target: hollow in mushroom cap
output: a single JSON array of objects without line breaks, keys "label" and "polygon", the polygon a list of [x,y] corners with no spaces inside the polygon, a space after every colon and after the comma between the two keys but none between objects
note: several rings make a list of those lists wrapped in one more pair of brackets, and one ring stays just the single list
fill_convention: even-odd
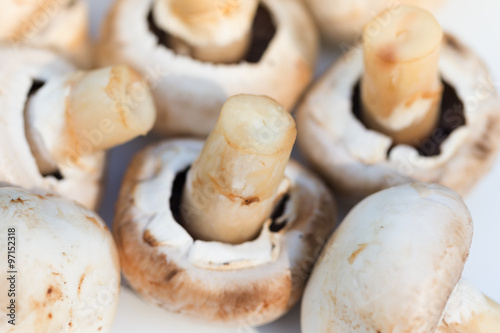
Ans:
[{"label": "hollow in mushroom cap", "polygon": [[391,138],[378,132],[367,129],[360,119],[359,81],[363,72],[363,54],[359,48],[354,48],[333,66],[312,89],[299,109],[297,119],[298,141],[306,156],[336,190],[355,197],[362,197],[387,187],[414,181],[436,182],[448,186],[463,195],[467,194],[482,176],[491,168],[500,144],[500,103],[488,71],[480,60],[466,47],[450,35],[445,35],[439,66],[440,73],[445,86],[439,124],[428,139],[423,141],[418,149],[405,145],[394,145]]},{"label": "hollow in mushroom cap", "polygon": [[0,242],[0,250],[4,253],[13,253],[10,271],[1,273],[0,288],[6,291],[13,288],[16,309],[15,326],[8,323],[7,295],[1,295],[5,305],[0,311],[3,318],[0,322],[0,332],[62,332],[71,331],[92,332],[110,332],[117,307],[120,283],[120,271],[118,254],[110,232],[97,214],[72,202],[50,194],[36,194],[20,188],[0,188],[0,226],[5,241]]},{"label": "hollow in mushroom cap", "polygon": [[295,304],[300,297],[307,276],[327,236],[335,225],[335,208],[333,200],[327,189],[313,176],[293,162],[288,167],[280,190],[289,194],[279,203],[273,217],[266,222],[260,234],[255,240],[235,245],[218,242],[194,240],[182,225],[182,216],[190,212],[180,202],[186,169],[191,165],[201,151],[203,143],[195,140],[177,140],[164,142],[143,151],[135,157],[125,177],[118,202],[113,229],[118,246],[125,276],[136,291],[151,302],[168,310],[210,322],[230,324],[260,325],[271,321],[282,315]]},{"label": "hollow in mushroom cap", "polygon": [[[215,123],[222,105],[229,96],[244,93],[270,96],[290,110],[312,78],[317,54],[318,43],[314,25],[300,1],[263,0],[257,13],[257,19],[261,19],[276,30],[271,40],[255,38],[252,43],[254,48],[265,46],[265,52],[254,62],[243,61],[232,64],[215,64],[201,61],[182,55],[174,53],[172,49],[160,44],[154,31],[165,38],[165,32],[156,26],[152,14],[154,0],[118,0],[114,6],[105,24],[99,48],[99,60],[101,64],[120,63],[128,64],[143,74],[154,89],[155,98],[159,112],[156,128],[159,133],[207,135]],[[255,29],[264,27],[261,22],[254,21],[254,35]]]}]

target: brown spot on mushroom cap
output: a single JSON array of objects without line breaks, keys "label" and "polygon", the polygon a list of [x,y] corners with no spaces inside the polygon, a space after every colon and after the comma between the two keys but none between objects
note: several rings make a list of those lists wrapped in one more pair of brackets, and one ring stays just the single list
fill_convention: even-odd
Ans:
[{"label": "brown spot on mushroom cap", "polygon": [[150,246],[155,247],[159,246],[159,242],[156,239],[151,233],[149,230],[146,230],[144,233],[143,238],[144,242],[145,242],[150,245]]},{"label": "brown spot on mushroom cap", "polygon": [[79,296],[81,292],[81,288],[85,278],[86,274],[84,273],[83,273],[80,279],[78,287],[78,294]]},{"label": "brown spot on mushroom cap", "polygon": [[23,203],[27,200],[24,200],[19,197],[16,199],[11,199],[11,201],[9,202],[14,203],[18,203],[25,204]]},{"label": "brown spot on mushroom cap", "polygon": [[352,265],[360,253],[364,251],[368,245],[367,243],[361,243],[363,244],[358,244],[358,248],[352,253],[348,259],[349,263]]},{"label": "brown spot on mushroom cap", "polygon": [[253,203],[260,202],[260,198],[258,197],[251,197],[249,198],[241,198],[243,199],[242,204],[243,205],[245,206],[250,205]]},{"label": "brown spot on mushroom cap", "polygon": [[85,215],[85,218],[91,222],[95,225],[100,228],[106,229],[108,228],[100,223],[99,222],[95,217]]},{"label": "brown spot on mushroom cap", "polygon": [[450,47],[453,48],[456,52],[461,53],[465,53],[467,52],[466,48],[462,45],[462,43],[458,41],[458,39],[453,36],[448,34],[444,34],[443,37],[443,42]]},{"label": "brown spot on mushroom cap", "polygon": [[499,124],[498,118],[490,116],[486,121],[486,126],[484,131],[482,135],[475,142],[473,148],[474,155],[479,159],[484,160],[491,156],[491,155],[496,148],[496,144],[494,138],[496,134],[494,132],[498,130]]},{"label": "brown spot on mushroom cap", "polygon": [[49,319],[52,319],[52,313],[49,313],[48,315]]},{"label": "brown spot on mushroom cap", "polygon": [[59,289],[53,286],[49,286],[46,292],[46,299],[50,302],[54,303],[63,299],[63,292]]}]

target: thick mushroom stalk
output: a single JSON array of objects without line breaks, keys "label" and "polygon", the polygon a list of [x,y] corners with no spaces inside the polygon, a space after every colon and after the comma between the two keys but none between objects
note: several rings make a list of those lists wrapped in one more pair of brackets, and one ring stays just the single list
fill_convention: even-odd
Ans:
[{"label": "thick mushroom stalk", "polygon": [[27,136],[42,173],[53,173],[56,163],[78,163],[79,158],[86,155],[105,150],[126,142],[139,135],[144,135],[152,128],[156,115],[153,99],[146,85],[132,69],[124,66],[114,66],[86,72],[82,71],[74,73],[68,76],[51,79],[34,95],[30,99],[27,106],[26,114]]},{"label": "thick mushroom stalk", "polygon": [[[363,40],[365,69],[361,83],[361,96],[363,108],[363,118],[368,126],[392,137],[396,143],[414,145],[427,138],[435,127],[438,117],[442,92],[442,85],[439,74],[438,65],[443,34],[440,26],[432,14],[423,9],[403,5],[396,10],[392,9],[380,14],[365,26]],[[385,26],[381,27],[379,21],[387,21],[388,17],[390,22]]]},{"label": "thick mushroom stalk", "polygon": [[240,243],[254,238],[261,229],[263,224],[270,216],[278,196],[278,189],[284,178],[284,173],[296,136],[295,123],[289,113],[279,104],[268,97],[248,95],[238,95],[229,98],[222,108],[217,124],[208,138],[200,155],[189,171],[183,195],[185,227],[194,238],[232,243]]},{"label": "thick mushroom stalk", "polygon": [[188,55],[199,60],[217,63],[230,63],[242,60],[249,46],[251,27],[258,3],[256,0],[157,0],[154,7],[153,13],[158,24],[172,36],[172,48],[178,53]]},{"label": "thick mushroom stalk", "polygon": [[495,302],[476,289],[468,282],[461,280],[457,285],[454,291],[448,301],[443,318],[437,329],[436,333],[459,333],[496,332],[500,331],[500,305]]},{"label": "thick mushroom stalk", "polygon": [[[27,28],[36,15],[38,13],[45,9],[52,9],[57,0],[32,0],[28,1],[2,1],[2,10],[0,13],[0,21],[2,25],[2,29],[0,29],[0,38],[12,41],[17,41],[27,37],[22,34],[26,34]],[[61,6],[60,4],[56,4],[56,6]]]}]

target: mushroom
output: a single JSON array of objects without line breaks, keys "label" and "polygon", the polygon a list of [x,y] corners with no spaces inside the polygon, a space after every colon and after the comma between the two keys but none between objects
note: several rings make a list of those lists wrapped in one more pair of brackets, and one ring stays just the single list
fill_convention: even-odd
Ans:
[{"label": "mushroom", "polygon": [[401,7],[395,15],[388,12],[379,14],[390,22],[377,30],[371,27],[377,24],[377,18],[366,26],[363,49],[355,48],[338,61],[310,91],[298,111],[297,122],[299,134],[298,140],[307,158],[338,192],[357,199],[387,187],[415,181],[435,182],[443,184],[465,195],[490,168],[498,150],[500,139],[500,103],[487,69],[471,51],[450,35],[445,35],[441,44],[441,29],[429,12],[413,7]]},{"label": "mushroom", "polygon": [[353,208],[328,242],[308,282],[302,303],[301,322],[302,332],[386,332],[459,333],[498,332],[500,328],[500,306],[460,278],[472,240],[472,220],[466,205],[457,193],[441,185],[421,183],[414,183],[387,189],[370,196]]},{"label": "mushroom", "polygon": [[[405,5],[419,6],[430,11],[436,11],[444,2],[444,0],[402,0],[398,1],[382,0],[359,0],[353,1],[331,0],[305,0],[305,1],[317,22],[323,35],[330,41],[335,42],[339,42],[342,49],[346,43],[354,45],[362,38],[362,31],[364,26],[379,13],[385,10],[390,10],[392,13],[397,11],[398,6]],[[386,22],[382,16],[379,22]]]},{"label": "mushroom", "polygon": [[4,145],[0,152],[0,181],[25,187],[43,189],[61,194],[77,201],[90,208],[95,208],[99,199],[105,160],[105,150],[148,132],[152,128],[155,117],[154,103],[146,85],[134,71],[124,66],[116,66],[87,71],[79,71],[71,64],[49,51],[20,46],[0,48],[0,59],[3,67],[0,73],[0,84],[3,92],[0,96],[0,104],[4,107],[0,124],[0,142]]},{"label": "mushroom", "polygon": [[244,93],[266,95],[276,100],[290,111],[313,77],[318,47],[318,40],[314,24],[300,1],[262,0],[229,0],[225,1],[201,0],[117,0],[103,28],[98,50],[98,60],[103,66],[115,63],[128,64],[140,72],[151,84],[159,114],[155,129],[159,134],[207,136],[215,124],[222,105],[229,96]]},{"label": "mushroom", "polygon": [[333,199],[327,188],[314,176],[296,163],[287,161],[296,134],[293,119],[283,107],[268,97],[245,95],[239,95],[230,98],[224,105],[216,126],[204,144],[198,140],[182,139],[167,141],[145,149],[134,158],[125,177],[118,201],[113,228],[121,259],[124,275],[132,287],[144,298],[169,311],[197,318],[206,322],[233,325],[257,326],[274,320],[291,308],[299,299],[309,272],[325,241],[335,226],[336,211]]},{"label": "mushroom", "polygon": [[51,194],[34,193],[21,188],[3,187],[0,191],[0,228],[3,238],[0,244],[0,250],[4,255],[7,269],[2,269],[0,287],[5,292],[2,297],[0,332],[110,332],[117,306],[120,286],[120,270],[118,253],[111,234],[99,216],[95,213],[75,203]]},{"label": "mushroom", "polygon": [[90,66],[92,62],[90,51],[90,40],[88,34],[88,7],[86,1],[78,0],[32,0],[28,1],[6,0],[2,2],[2,10],[0,14],[0,41],[12,43],[26,43],[32,45],[51,48],[67,55],[80,66],[86,68]]}]

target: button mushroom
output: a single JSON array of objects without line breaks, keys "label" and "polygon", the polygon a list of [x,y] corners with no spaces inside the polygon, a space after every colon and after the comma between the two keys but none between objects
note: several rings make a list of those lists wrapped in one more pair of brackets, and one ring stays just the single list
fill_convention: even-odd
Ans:
[{"label": "button mushroom", "polygon": [[167,141],[146,149],[135,157],[126,175],[119,197],[113,229],[120,253],[124,275],[135,290],[146,299],[168,310],[214,323],[260,325],[271,321],[282,315],[295,304],[300,297],[306,279],[318,253],[334,226],[336,212],[334,202],[326,187],[315,177],[297,164],[288,160],[295,136],[295,126],[292,118],[281,105],[265,96],[239,95],[230,98],[224,105],[217,123],[204,145],[199,140],[179,140]]},{"label": "button mushroom", "polygon": [[300,1],[262,0],[234,0],[224,1],[202,0],[117,0],[102,31],[98,55],[101,66],[116,63],[128,64],[142,73],[152,84],[159,113],[155,128],[159,133],[207,136],[214,125],[221,107],[229,96],[243,93],[267,95],[276,100],[290,110],[309,83],[313,75],[318,46],[317,36],[314,24]]},{"label": "button mushroom", "polygon": [[139,135],[144,135],[153,125],[155,117],[154,102],[146,86],[135,72],[124,66],[115,66],[85,72],[79,71],[72,65],[51,52],[24,47],[0,48],[2,68],[0,75],[0,86],[3,92],[0,96],[0,104],[4,106],[0,123],[0,141],[4,145],[0,152],[0,181],[29,188],[41,188],[64,195],[92,208],[96,206],[100,194],[105,158],[104,150],[125,142]]},{"label": "button mushroom", "polygon": [[111,234],[103,222],[97,214],[72,202],[50,194],[43,195],[30,192],[24,189],[4,187],[0,189],[0,233],[2,237],[0,248],[6,259],[8,253],[8,271],[2,270],[0,281],[2,298],[0,332],[110,332],[117,306],[120,286],[120,270],[118,253]]},{"label": "button mushroom", "polygon": [[[318,24],[323,35],[330,41],[354,44],[361,38],[364,25],[370,21],[378,13],[385,10],[396,12],[399,5],[409,5],[418,6],[430,10],[436,10],[445,0],[402,0],[398,1],[382,0],[358,0],[354,1],[332,0],[305,0]],[[381,18],[381,23],[387,22]]]},{"label": "button mushroom", "polygon": [[68,55],[81,67],[90,67],[92,60],[90,54],[90,40],[88,34],[88,7],[86,1],[76,0],[31,0],[27,1],[9,0],[3,0],[0,15],[0,40],[8,42],[23,43],[44,47],[49,47]]},{"label": "button mushroom", "polygon": [[472,240],[472,220],[468,210],[460,196],[455,192],[441,185],[415,183],[384,190],[367,198],[356,206],[347,216],[325,247],[307,285],[302,304],[301,322],[302,332],[387,332],[458,333],[498,332],[500,328],[500,306],[475,289],[468,283],[460,279]]},{"label": "button mushroom", "polygon": [[349,196],[359,198],[387,187],[414,181],[425,181],[441,183],[465,195],[490,168],[498,150],[500,139],[500,103],[488,71],[479,59],[472,52],[450,35],[442,35],[441,29],[429,12],[413,7],[400,7],[394,15],[389,12],[381,13],[380,17],[386,17],[389,23],[381,26],[376,19],[366,25],[362,52],[357,47],[337,62],[313,88],[299,109],[297,123],[299,131],[299,142],[306,156],[324,176],[335,189]]}]

